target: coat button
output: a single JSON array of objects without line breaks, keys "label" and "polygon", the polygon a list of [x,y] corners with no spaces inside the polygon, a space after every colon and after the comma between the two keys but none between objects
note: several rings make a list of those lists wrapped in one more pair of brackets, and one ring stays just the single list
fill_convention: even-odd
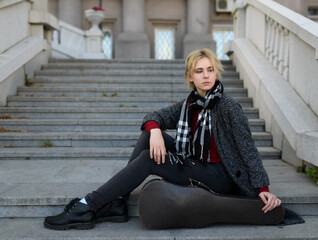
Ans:
[{"label": "coat button", "polygon": [[238,170],[236,173],[236,177],[240,177],[241,175],[241,171]]}]

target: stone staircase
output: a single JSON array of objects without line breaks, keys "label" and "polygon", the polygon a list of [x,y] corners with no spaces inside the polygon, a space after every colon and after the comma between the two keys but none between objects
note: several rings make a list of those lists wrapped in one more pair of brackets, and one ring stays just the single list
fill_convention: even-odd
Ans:
[{"label": "stone staircase", "polygon": [[[8,97],[8,106],[0,108],[0,219],[0,225],[13,223],[19,226],[27,221],[37,224],[42,217],[59,212],[70,199],[77,196],[82,196],[98,187],[125,166],[140,132],[141,120],[145,114],[173,103],[184,98],[189,92],[183,80],[184,60],[165,61],[151,60],[144,61],[138,60],[51,60],[40,72],[36,72],[34,79],[29,80],[31,85],[18,88],[18,95]],[[253,107],[253,100],[247,96],[247,91],[230,61],[224,61],[225,71],[222,81],[226,92],[241,104],[249,122],[255,142],[271,180],[270,190],[278,195],[288,207],[307,217],[309,224],[318,224],[315,218],[318,214],[318,188],[303,175],[296,173],[295,169],[280,160],[280,152],[272,146],[272,136],[265,131],[265,123],[258,115],[258,110]],[[129,201],[130,216],[138,216],[138,188],[133,193]],[[160,238],[168,239],[172,235],[154,235],[148,238]],[[147,238],[147,235],[134,234],[133,239]],[[132,220],[131,225],[140,228],[138,220]],[[44,231],[41,226],[33,225],[39,232]],[[255,239],[263,239],[255,233]],[[120,239],[125,239],[127,235],[121,235]],[[226,239],[245,239],[231,237]],[[174,135],[174,130],[168,133]]]}]

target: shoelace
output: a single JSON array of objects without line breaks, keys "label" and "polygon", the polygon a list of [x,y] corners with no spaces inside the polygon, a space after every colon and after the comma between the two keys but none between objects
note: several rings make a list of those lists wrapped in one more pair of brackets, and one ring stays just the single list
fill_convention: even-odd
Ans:
[{"label": "shoelace", "polygon": [[80,200],[79,198],[75,198],[73,199],[68,203],[64,209],[65,212],[67,212],[71,210],[75,204],[76,202]]}]

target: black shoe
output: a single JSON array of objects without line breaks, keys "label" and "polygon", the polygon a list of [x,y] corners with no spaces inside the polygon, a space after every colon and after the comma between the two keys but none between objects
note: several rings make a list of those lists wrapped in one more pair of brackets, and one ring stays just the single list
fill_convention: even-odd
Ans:
[{"label": "black shoe", "polygon": [[77,198],[71,201],[65,208],[63,212],[58,215],[46,217],[44,221],[44,227],[55,230],[65,230],[73,228],[80,229],[91,229],[95,228],[94,215],[89,206],[85,204],[79,202],[80,200],[81,199]]},{"label": "black shoe", "polygon": [[95,222],[97,223],[106,222],[104,221],[120,223],[121,222],[127,222],[128,220],[128,209],[126,201],[122,198],[118,198],[106,204],[99,209],[97,211],[95,215]]}]

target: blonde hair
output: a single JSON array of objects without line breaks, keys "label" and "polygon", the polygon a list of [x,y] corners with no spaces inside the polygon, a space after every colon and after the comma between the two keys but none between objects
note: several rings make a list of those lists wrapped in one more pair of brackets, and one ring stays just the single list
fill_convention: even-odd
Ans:
[{"label": "blonde hair", "polygon": [[189,81],[189,77],[193,74],[196,64],[198,60],[206,57],[210,59],[211,62],[213,67],[217,74],[217,78],[220,79],[221,77],[221,71],[223,71],[223,67],[221,63],[218,59],[213,51],[207,48],[202,49],[193,51],[189,54],[185,62],[185,72],[184,76],[187,84],[190,89],[195,90],[195,85],[191,82]]}]

